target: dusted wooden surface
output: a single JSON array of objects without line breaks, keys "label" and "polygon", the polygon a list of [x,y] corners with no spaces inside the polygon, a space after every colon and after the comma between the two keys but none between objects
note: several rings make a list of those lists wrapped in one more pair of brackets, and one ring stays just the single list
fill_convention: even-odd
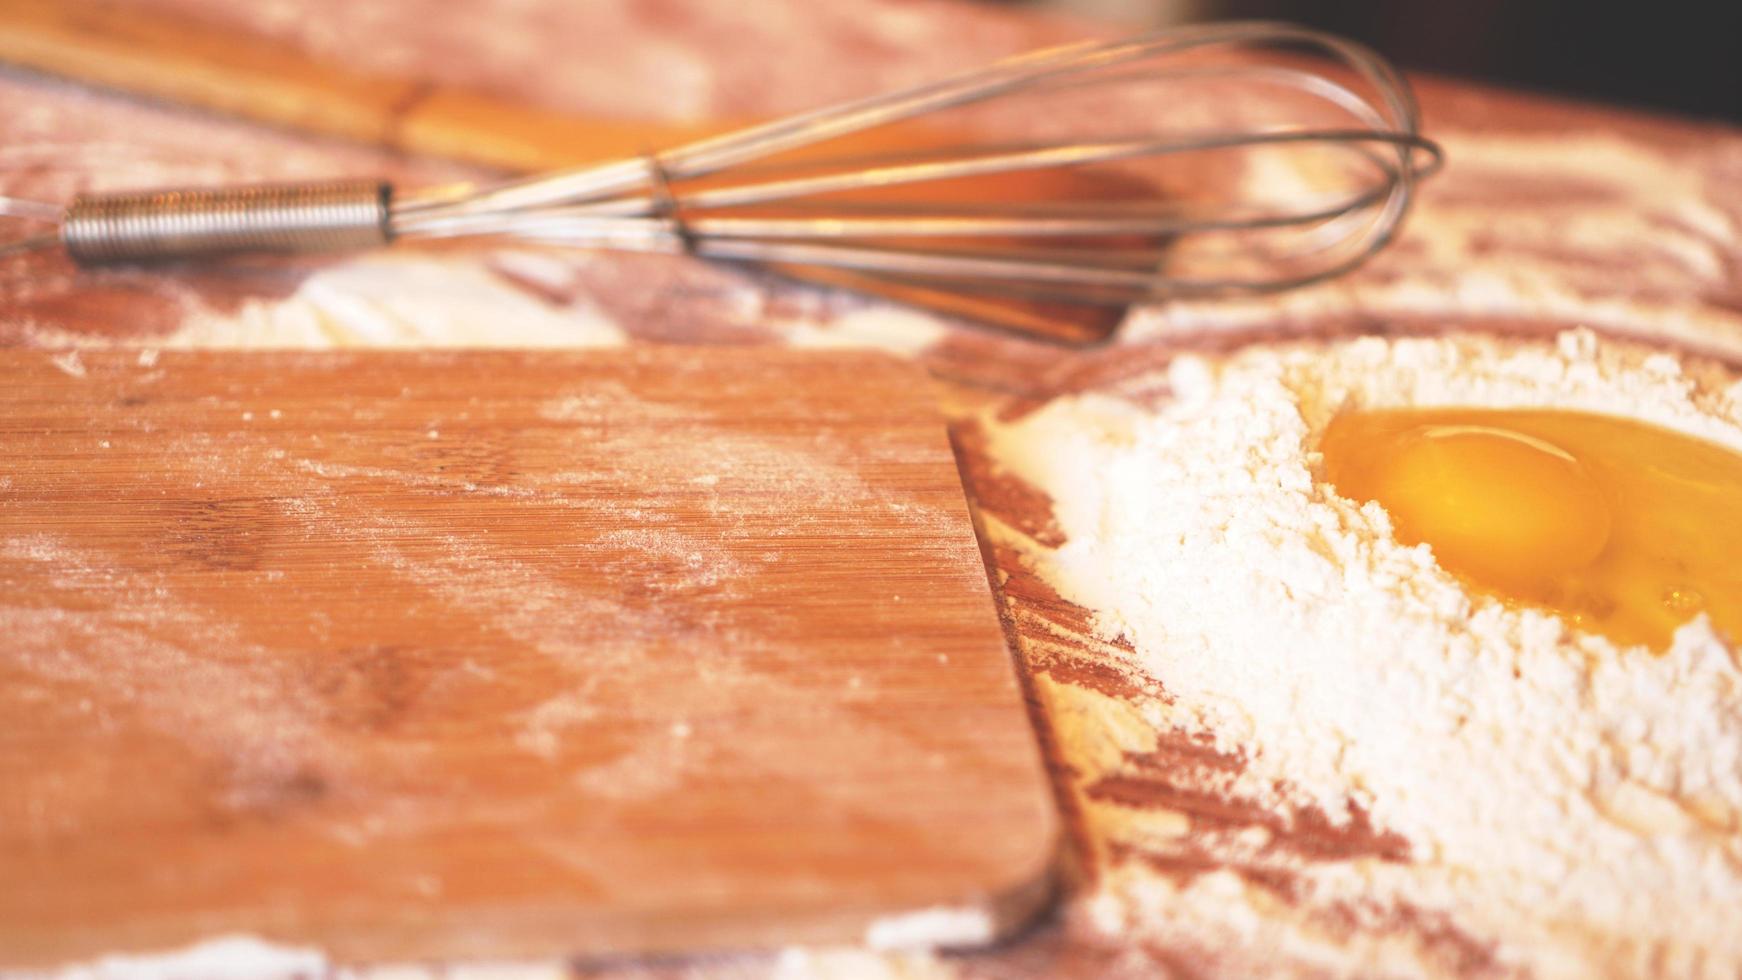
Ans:
[{"label": "dusted wooden surface", "polygon": [[[0,966],[176,944],[231,930],[324,949],[344,961],[548,955],[861,939],[878,918],[930,908],[961,909],[1003,931],[1032,915],[1049,887],[1056,819],[943,430],[923,375],[893,359],[860,354],[654,350],[581,354],[254,354],[235,352],[0,356],[0,635],[7,637],[0,672]],[[930,938],[976,941],[972,924]]]},{"label": "dusted wooden surface", "polygon": [[[1391,249],[1351,277],[1302,291],[1247,300],[1170,303],[1138,310],[1106,348],[1071,352],[686,260],[489,250],[442,257],[372,256],[334,267],[262,266],[76,274],[46,255],[0,263],[0,341],[13,346],[436,345],[491,343],[882,344],[904,352],[939,375],[1023,670],[1032,682],[1041,734],[1060,795],[1073,870],[1062,912],[1020,940],[978,955],[908,961],[840,951],[795,959],[660,960],[571,965],[563,972],[615,978],[896,973],[984,978],[1314,975],[1324,961],[1293,957],[1262,933],[1220,930],[1138,897],[1146,890],[1236,887],[1274,898],[1278,931],[1324,943],[1385,941],[1438,963],[1441,974],[1505,975],[1490,945],[1446,912],[1377,898],[1359,909],[1314,900],[1299,871],[1405,858],[1403,841],[1382,826],[1329,826],[1318,812],[1283,814],[1205,787],[1243,762],[1212,751],[1166,724],[1166,677],[1144,677],[1127,649],[1096,637],[1094,611],[1067,603],[1025,566],[1029,551],[1063,544],[1045,495],[1011,478],[977,432],[982,410],[1014,415],[1080,391],[1104,392],[1145,404],[1168,394],[1157,374],[1181,351],[1224,349],[1275,336],[1490,330],[1536,337],[1579,324],[1742,358],[1742,133],[1728,129],[1418,78],[1427,127],[1450,155]],[[389,77],[427,77],[562,111],[672,118],[761,115],[919,81],[1028,48],[1112,30],[943,0],[743,0],[608,0],[586,4],[483,0],[468,18],[433,14],[426,0],[337,0],[239,5],[223,0],[134,0],[126,6],[184,14],[274,38],[314,58]],[[439,165],[0,76],[0,159],[8,192],[54,198],[84,187],[385,171],[425,180],[452,173]],[[1204,106],[1109,106],[1109,112],[1191,112]],[[424,289],[441,291],[442,304],[400,301]]]}]

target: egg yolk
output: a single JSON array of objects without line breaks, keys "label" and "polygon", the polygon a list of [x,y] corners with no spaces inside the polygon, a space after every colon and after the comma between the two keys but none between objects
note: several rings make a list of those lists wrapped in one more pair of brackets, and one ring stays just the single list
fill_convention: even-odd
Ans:
[{"label": "egg yolk", "polygon": [[1742,639],[1742,456],[1720,446],[1637,421],[1577,412],[1462,409],[1347,411],[1333,420],[1320,444],[1327,478],[1343,496],[1384,506],[1401,542],[1428,544],[1440,565],[1477,589],[1509,601],[1554,610],[1576,626],[1624,643],[1667,649],[1677,628],[1702,611],[1730,641]]}]

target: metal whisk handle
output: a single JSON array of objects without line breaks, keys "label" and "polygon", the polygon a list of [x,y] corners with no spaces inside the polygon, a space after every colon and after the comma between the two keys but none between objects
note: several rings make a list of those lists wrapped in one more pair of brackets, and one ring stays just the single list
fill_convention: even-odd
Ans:
[{"label": "metal whisk handle", "polygon": [[382,246],[393,238],[390,223],[391,186],[379,180],[335,181],[78,195],[66,209],[60,234],[68,254],[81,264],[157,261],[242,252],[294,253],[350,250]]}]

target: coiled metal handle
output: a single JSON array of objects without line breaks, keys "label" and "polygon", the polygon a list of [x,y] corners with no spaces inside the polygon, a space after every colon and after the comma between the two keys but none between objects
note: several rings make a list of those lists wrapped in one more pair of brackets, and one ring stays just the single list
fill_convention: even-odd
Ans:
[{"label": "coiled metal handle", "polygon": [[66,210],[60,236],[70,257],[82,264],[163,260],[244,252],[298,253],[358,249],[384,245],[393,238],[390,222],[391,185],[378,180],[348,180],[326,182],[78,195]]}]

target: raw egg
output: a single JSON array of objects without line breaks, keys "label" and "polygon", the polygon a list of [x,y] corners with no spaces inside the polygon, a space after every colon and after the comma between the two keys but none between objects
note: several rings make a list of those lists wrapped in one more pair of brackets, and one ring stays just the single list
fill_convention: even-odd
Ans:
[{"label": "raw egg", "polygon": [[1401,542],[1428,544],[1440,565],[1477,589],[1515,603],[1543,607],[1622,644],[1667,648],[1676,629],[1702,611],[1732,643],[1742,636],[1742,453],[1646,423],[1588,413],[1540,410],[1413,409],[1344,412],[1331,422],[1321,444],[1327,478],[1344,497],[1379,503],[1390,515]]}]

